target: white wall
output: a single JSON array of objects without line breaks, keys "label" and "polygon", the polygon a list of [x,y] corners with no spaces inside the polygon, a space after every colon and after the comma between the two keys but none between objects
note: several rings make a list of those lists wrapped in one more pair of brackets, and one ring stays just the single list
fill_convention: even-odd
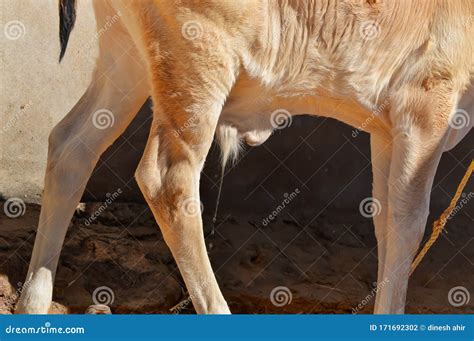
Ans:
[{"label": "white wall", "polygon": [[47,139],[51,129],[73,106],[85,90],[89,82],[98,50],[95,38],[95,21],[91,1],[83,0],[78,2],[76,27],[72,33],[66,56],[60,65],[58,62],[59,48],[58,32],[59,28],[58,7],[58,0],[0,0],[2,17],[0,22],[1,50],[0,78],[1,82],[0,101],[0,195],[7,197],[20,197],[27,201],[36,201],[41,195],[47,150]]}]

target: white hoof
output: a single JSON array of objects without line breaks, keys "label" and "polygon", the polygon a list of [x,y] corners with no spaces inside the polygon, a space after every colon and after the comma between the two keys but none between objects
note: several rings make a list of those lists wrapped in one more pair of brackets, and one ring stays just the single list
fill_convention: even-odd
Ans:
[{"label": "white hoof", "polygon": [[21,295],[16,307],[15,312],[17,314],[48,314],[52,301],[52,292],[53,286],[51,274],[47,269],[40,269],[36,276],[29,276],[29,278],[33,277],[33,279],[26,281],[21,290]]}]

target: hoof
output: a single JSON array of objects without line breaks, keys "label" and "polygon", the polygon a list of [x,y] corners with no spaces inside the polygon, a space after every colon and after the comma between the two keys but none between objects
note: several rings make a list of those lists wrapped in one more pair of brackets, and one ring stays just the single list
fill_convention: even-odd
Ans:
[{"label": "hoof", "polygon": [[92,305],[88,307],[85,313],[86,314],[112,314],[110,309],[107,305],[103,305],[99,304],[100,305]]}]

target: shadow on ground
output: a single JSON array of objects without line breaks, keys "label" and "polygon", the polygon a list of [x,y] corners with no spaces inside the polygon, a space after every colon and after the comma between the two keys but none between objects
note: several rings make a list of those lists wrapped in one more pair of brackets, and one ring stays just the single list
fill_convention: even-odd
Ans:
[{"label": "shadow on ground", "polygon": [[[371,220],[363,217],[357,212],[333,210],[320,215],[313,222],[297,221],[289,215],[282,214],[266,226],[262,226],[262,218],[221,216],[215,236],[207,239],[210,257],[219,283],[233,313],[351,313],[355,310],[360,313],[370,313],[373,308],[373,290],[376,277],[376,244]],[[113,294],[113,301],[110,305],[113,313],[170,313],[170,309],[187,297],[180,275],[148,208],[144,205],[119,203],[113,204],[87,227],[86,220],[100,207],[101,203],[89,203],[73,218],[60,259],[60,264],[55,285],[53,313],[83,313],[88,305],[93,304],[93,292],[100,287],[109,287]],[[473,300],[457,308],[449,303],[448,294],[453,287],[462,286],[473,294],[474,234],[472,219],[461,211],[448,222],[447,229],[455,232],[443,234],[414,274],[410,283],[407,307],[407,313],[474,313]],[[13,219],[0,214],[0,312],[11,313],[18,293],[19,283],[24,281],[31,253],[40,206],[28,205],[23,216]],[[275,304],[270,298],[275,287],[286,287],[291,294]],[[181,313],[194,313],[191,305],[182,304]],[[431,223],[437,217],[429,217]]]}]

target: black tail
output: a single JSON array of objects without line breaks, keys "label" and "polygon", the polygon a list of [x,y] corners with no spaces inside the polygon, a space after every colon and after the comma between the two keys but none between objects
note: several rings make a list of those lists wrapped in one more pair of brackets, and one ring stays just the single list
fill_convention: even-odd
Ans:
[{"label": "black tail", "polygon": [[67,46],[70,34],[74,26],[76,18],[76,0],[59,0],[59,16],[60,20],[59,33],[61,48],[59,59],[61,61],[66,51]]}]

